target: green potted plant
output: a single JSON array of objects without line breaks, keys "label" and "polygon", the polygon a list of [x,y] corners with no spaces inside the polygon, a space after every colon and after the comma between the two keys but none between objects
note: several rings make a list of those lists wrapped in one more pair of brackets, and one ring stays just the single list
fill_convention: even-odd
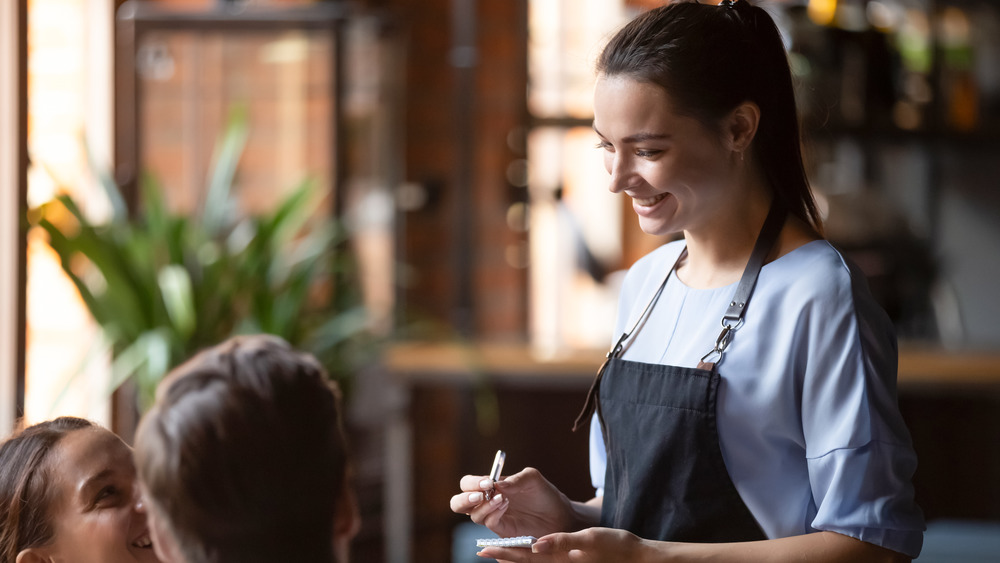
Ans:
[{"label": "green potted plant", "polygon": [[369,351],[365,311],[353,284],[342,283],[353,271],[345,233],[336,219],[312,213],[319,196],[314,182],[307,180],[288,193],[271,212],[239,216],[231,190],[248,132],[245,111],[235,111],[214,153],[201,214],[188,216],[167,209],[161,187],[150,175],[142,178],[140,204],[131,210],[108,173],[100,179],[113,210],[108,221],[91,222],[75,199],[64,194],[30,212],[31,221],[48,233],[50,243],[98,325],[111,355],[112,391],[130,378],[134,383],[140,412],[152,402],[157,384],[170,369],[203,348],[239,333],[271,333],[282,337],[295,346],[316,355],[345,387],[358,362]]}]

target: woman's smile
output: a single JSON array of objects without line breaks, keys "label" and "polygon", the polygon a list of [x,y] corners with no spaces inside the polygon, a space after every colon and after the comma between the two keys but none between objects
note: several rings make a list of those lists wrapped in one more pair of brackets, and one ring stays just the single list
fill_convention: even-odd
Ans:
[{"label": "woman's smile", "polygon": [[132,541],[132,546],[139,549],[152,549],[153,545],[149,531],[145,531],[147,532],[142,533],[139,537]]},{"label": "woman's smile", "polygon": [[648,197],[640,197],[632,196],[633,202],[636,206],[641,207],[651,207],[655,205],[667,197],[670,193],[663,193]]}]

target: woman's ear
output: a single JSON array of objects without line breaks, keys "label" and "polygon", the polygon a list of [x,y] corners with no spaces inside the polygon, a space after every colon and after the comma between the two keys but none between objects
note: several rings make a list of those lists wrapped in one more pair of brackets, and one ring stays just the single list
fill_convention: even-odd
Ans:
[{"label": "woman's ear", "polygon": [[14,563],[51,563],[52,559],[48,556],[43,548],[29,548],[19,552]]},{"label": "woman's ear", "polygon": [[732,149],[735,152],[743,153],[749,148],[754,138],[760,122],[760,110],[756,103],[747,101],[738,105],[730,114],[727,120],[727,126],[726,133]]}]

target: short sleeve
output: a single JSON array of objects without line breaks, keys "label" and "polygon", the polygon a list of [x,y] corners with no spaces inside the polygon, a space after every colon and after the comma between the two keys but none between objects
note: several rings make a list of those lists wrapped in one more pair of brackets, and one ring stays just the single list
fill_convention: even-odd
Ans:
[{"label": "short sleeve", "polygon": [[603,498],[604,492],[605,475],[607,462],[606,452],[599,420],[596,414],[592,416],[590,427],[589,440],[589,459],[591,482],[595,489],[595,496]]},{"label": "short sleeve", "polygon": [[816,511],[811,525],[814,529],[838,532],[916,557],[921,549],[924,525],[922,513],[915,503],[911,479],[916,467],[916,459],[907,429],[898,409],[896,390],[897,353],[895,335],[888,317],[856,284],[861,283],[858,272],[850,272],[851,280],[832,281],[826,291],[834,298],[822,300],[823,305],[807,309],[803,322],[809,328],[801,333],[809,340],[802,349],[809,350],[803,377],[801,414],[810,484]]},{"label": "short sleeve", "polygon": [[912,449],[874,441],[860,447],[836,450],[821,457],[808,459],[813,496],[818,506],[812,525],[814,529],[837,532],[914,557],[921,551],[924,525],[922,515],[912,500],[912,490],[909,477],[917,465]]}]

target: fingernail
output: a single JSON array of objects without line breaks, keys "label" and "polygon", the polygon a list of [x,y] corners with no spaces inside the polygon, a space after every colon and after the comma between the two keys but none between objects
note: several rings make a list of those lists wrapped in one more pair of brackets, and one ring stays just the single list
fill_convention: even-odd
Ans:
[{"label": "fingernail", "polygon": [[548,541],[540,540],[534,543],[531,547],[532,553],[546,553],[550,551],[550,545]]},{"label": "fingernail", "polygon": [[483,479],[479,484],[482,489],[489,489],[493,487],[493,481],[489,479]]},{"label": "fingernail", "polygon": [[470,503],[479,503],[483,501],[484,497],[483,492],[476,492],[470,494],[468,498]]}]

